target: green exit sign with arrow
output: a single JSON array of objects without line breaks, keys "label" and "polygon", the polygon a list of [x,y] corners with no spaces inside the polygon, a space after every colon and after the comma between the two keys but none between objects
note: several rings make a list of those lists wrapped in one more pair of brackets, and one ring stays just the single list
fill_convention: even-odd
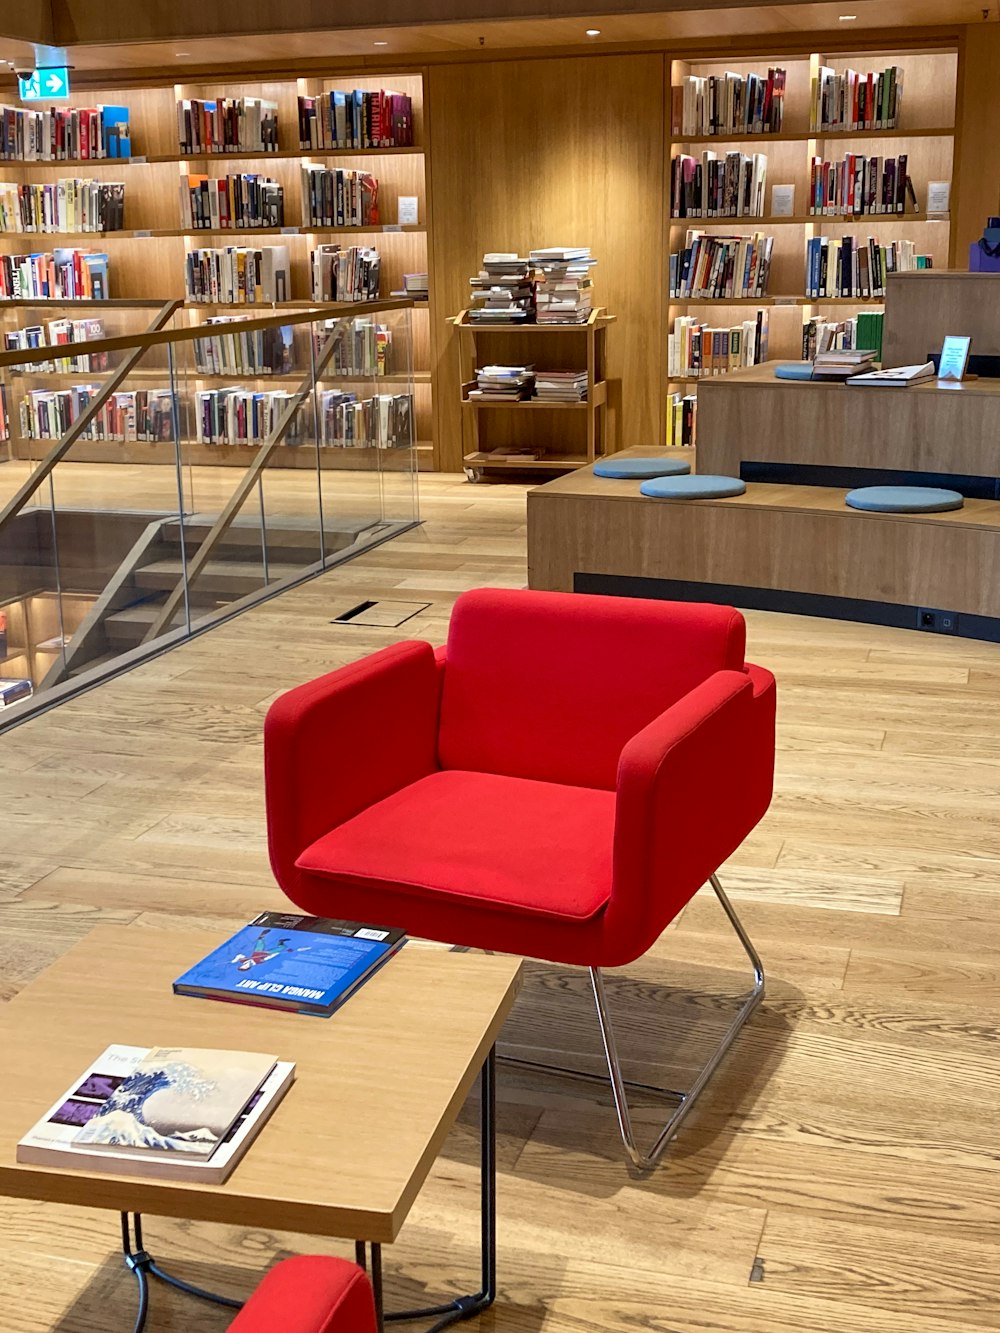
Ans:
[{"label": "green exit sign with arrow", "polygon": [[18,77],[20,97],[23,102],[68,98],[70,91],[70,72],[67,66],[36,69],[28,78]]}]

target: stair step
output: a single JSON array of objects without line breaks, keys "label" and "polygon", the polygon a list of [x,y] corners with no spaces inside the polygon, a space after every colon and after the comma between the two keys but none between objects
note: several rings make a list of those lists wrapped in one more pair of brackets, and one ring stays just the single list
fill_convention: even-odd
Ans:
[{"label": "stair step", "polygon": [[[258,559],[251,561],[228,560],[210,561],[197,577],[193,588],[197,595],[220,594],[235,600],[264,586],[263,563]],[[136,587],[164,592],[172,590],[183,576],[183,564],[179,558],[167,558],[154,561],[135,571],[133,581]],[[269,561],[267,583],[275,583],[302,573],[303,566],[300,562],[288,563]]]}]

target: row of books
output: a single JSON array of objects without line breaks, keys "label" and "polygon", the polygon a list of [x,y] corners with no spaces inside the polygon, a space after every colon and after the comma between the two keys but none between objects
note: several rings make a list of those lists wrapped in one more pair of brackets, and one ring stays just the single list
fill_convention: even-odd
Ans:
[{"label": "row of books", "polygon": [[109,298],[109,256],[105,253],[73,249],[57,249],[52,252],[42,252],[25,255],[0,255],[0,299],[64,300]]},{"label": "row of books", "polygon": [[308,226],[376,226],[379,222],[378,191],[379,185],[377,178],[367,172],[336,168],[330,169],[306,163],[302,167],[304,224]]},{"label": "row of books", "polygon": [[[103,404],[81,435],[82,439],[125,442],[173,440],[173,395],[168,388],[149,388],[116,392]],[[28,439],[59,439],[78,419],[100,393],[103,387],[99,384],[82,384],[59,390],[31,390],[22,397],[19,407],[21,437]]]},{"label": "row of books", "polygon": [[672,333],[668,333],[668,375],[669,379],[711,377],[744,367],[763,363],[767,358],[769,327],[769,310],[762,307],[755,316],[728,327],[713,327],[692,316],[676,317]]},{"label": "row of books", "polygon": [[316,356],[325,351],[329,340],[334,339],[334,347],[323,376],[337,375],[367,377],[382,377],[394,370],[392,328],[366,317],[357,317],[352,320],[327,320],[314,334]]},{"label": "row of books", "polygon": [[291,373],[293,366],[293,326],[288,325],[253,331],[240,330],[238,324],[247,317],[233,316],[218,316],[205,319],[205,324],[215,327],[224,326],[230,331],[220,331],[194,341],[193,348],[196,371],[203,375],[283,375]]},{"label": "row of books", "polygon": [[72,178],[62,178],[50,184],[0,182],[0,232],[37,233],[82,232],[109,232],[124,229],[125,183]]},{"label": "row of books", "polygon": [[218,229],[279,227],[284,225],[284,193],[279,182],[256,173],[239,173],[213,179],[206,175],[188,175],[181,178],[180,187],[181,224],[184,229]]},{"label": "row of books", "polygon": [[[0,383],[0,440],[5,441],[10,438],[10,421],[7,397],[6,385]],[[3,655],[6,656],[6,650],[4,649]]]},{"label": "row of books", "polygon": [[[294,395],[288,390],[257,390],[243,385],[196,392],[194,400],[195,439],[203,445],[258,446],[268,440],[282,422]],[[284,445],[296,445],[302,442],[303,414],[297,412],[283,438]]]},{"label": "row of books", "polygon": [[848,153],[839,163],[814,156],[811,160],[809,207],[810,214],[841,216],[859,216],[871,214],[902,214],[908,198],[916,211],[917,202],[911,178],[907,172],[908,154],[901,154],[895,158]]},{"label": "row of books", "polygon": [[267,304],[284,302],[290,299],[291,290],[288,248],[282,245],[253,248],[236,246],[194,249],[185,256],[185,293],[188,300],[197,303],[242,304]]},{"label": "row of books", "polygon": [[[7,351],[28,350],[46,346],[63,347],[78,343],[103,339],[105,335],[103,318],[72,319],[60,318],[41,324],[6,330],[3,334],[3,349]],[[33,372],[59,373],[93,373],[105,371],[108,367],[108,353],[80,352],[70,356],[59,356],[50,361],[34,364],[31,368]]]},{"label": "row of books", "polygon": [[697,397],[693,394],[683,394],[676,392],[668,396],[666,412],[666,446],[694,446],[696,441]]},{"label": "row of books", "polygon": [[707,235],[699,232],[687,232],[684,249],[671,255],[669,263],[669,290],[671,297],[682,299],[754,298],[766,296],[774,237],[756,233],[752,236]]},{"label": "row of books", "polygon": [[882,129],[898,129],[903,92],[904,70],[896,65],[881,71],[858,72],[849,68],[840,73],[827,66],[820,66],[812,80],[811,93],[810,128],[818,132]]},{"label": "row of books", "polygon": [[671,213],[673,217],[709,218],[714,217],[763,216],[765,211],[765,196],[767,169],[767,155],[757,153],[750,155],[734,151],[719,159],[714,152],[706,151],[699,158],[684,153],[674,156],[671,162]]},{"label": "row of books", "polygon": [[877,361],[881,361],[884,318],[884,311],[866,311],[842,321],[831,321],[814,317],[804,322],[802,338],[802,360],[813,360],[818,352],[873,349]]},{"label": "row of books", "polygon": [[176,104],[179,150],[182,155],[248,152],[276,152],[278,148],[278,110],[276,102],[254,97],[220,98],[213,99],[178,99]]},{"label": "row of books", "polygon": [[379,295],[381,257],[378,250],[370,247],[356,246],[342,247],[338,244],[319,245],[310,253],[310,278],[312,299],[320,302],[377,300]]},{"label": "row of books", "polygon": [[131,154],[129,107],[101,105],[92,108],[57,108],[35,109],[3,105],[0,109],[0,159],[26,161],[48,161],[129,158]]},{"label": "row of books", "polygon": [[806,242],[806,296],[812,298],[856,298],[885,297],[887,274],[894,272],[904,272],[933,266],[930,256],[917,256],[914,242],[900,239],[882,246],[876,237],[863,238],[847,236],[841,238],[815,237]]},{"label": "row of books", "polygon": [[320,444],[325,447],[346,448],[408,448],[413,440],[413,402],[410,394],[379,394],[361,399],[355,394],[325,389],[320,396]]},{"label": "row of books", "polygon": [[771,66],[765,74],[749,73],[745,76],[732,72],[705,77],[687,76],[671,89],[671,121],[673,135],[693,136],[779,133],[782,128],[786,70]]},{"label": "row of books", "polygon": [[299,143],[301,149],[354,148],[358,149],[409,146],[413,145],[413,115],[411,98],[405,94],[386,90],[370,91],[356,89],[352,91],[337,90],[318,96],[298,96]]}]

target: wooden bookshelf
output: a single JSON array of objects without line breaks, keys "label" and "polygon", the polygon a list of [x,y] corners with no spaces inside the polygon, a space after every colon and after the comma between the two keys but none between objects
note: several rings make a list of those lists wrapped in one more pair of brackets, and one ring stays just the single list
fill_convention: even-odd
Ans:
[{"label": "wooden bookshelf", "polygon": [[[810,238],[863,229],[884,244],[903,238],[914,240],[918,253],[930,255],[936,268],[947,264],[951,235],[951,216],[927,213],[923,208],[928,180],[952,180],[953,168],[958,57],[956,48],[897,52],[879,50],[771,55],[732,60],[727,57],[672,61],[672,84],[689,75],[765,73],[770,65],[787,70],[783,128],[777,133],[688,135],[674,129],[668,100],[664,185],[669,195],[671,161],[679,152],[735,149],[767,154],[767,205],[773,185],[794,185],[797,205],[808,203],[811,157],[839,157],[853,150],[881,156],[880,141],[886,141],[885,155],[905,154],[921,210],[899,214],[832,215],[797,212],[790,217],[684,218],[671,217],[669,199],[664,230],[667,255],[680,249],[684,230],[774,234],[768,297],[711,299],[673,297],[668,292],[664,301],[665,339],[673,330],[675,316],[701,307],[710,310],[768,308],[771,312],[768,359],[799,359],[803,318],[839,311],[845,314],[884,305],[885,298],[812,298],[805,296],[805,244]],[[894,129],[850,130],[812,130],[809,123],[811,81],[819,65],[867,71],[898,65],[904,69],[904,87],[899,126]],[[697,385],[699,377],[672,378],[667,372],[663,387],[667,399],[675,387]],[[795,310],[795,317],[773,314],[781,309]]]},{"label": "wooden bookshelf", "polygon": [[[277,243],[289,247],[290,303],[311,301],[309,255],[313,246],[336,239],[343,243],[376,245],[381,255],[381,294],[402,288],[404,273],[428,271],[429,219],[426,185],[427,148],[424,124],[424,80],[420,72],[380,73],[349,71],[321,76],[210,81],[124,88],[90,86],[70,100],[73,106],[118,105],[130,107],[131,159],[82,159],[47,162],[0,161],[0,181],[51,183],[63,176],[125,181],[125,229],[117,232],[0,233],[0,254],[28,253],[68,246],[104,251],[109,254],[109,284],[112,298],[184,300],[184,257],[190,249]],[[298,140],[297,97],[319,95],[338,88],[374,91],[384,87],[411,96],[413,108],[414,145],[385,148],[300,148]],[[180,98],[255,97],[278,103],[278,148],[276,152],[242,151],[188,155],[179,150],[176,104]],[[184,228],[181,223],[180,184],[188,173],[218,178],[249,171],[276,179],[283,187],[285,225],[274,228]],[[360,226],[324,227],[310,224],[302,193],[301,165],[310,162],[367,171],[378,178],[379,223]],[[430,302],[419,302],[412,309],[415,414],[422,466],[430,462],[433,435],[430,340],[433,312]],[[223,312],[265,314],[269,306],[188,302],[193,318]],[[45,318],[74,317],[73,303],[37,301],[32,310],[46,309]],[[402,196],[416,197],[418,223],[398,225],[398,200]]]},{"label": "wooden bookshelf", "polygon": [[[588,465],[606,450],[608,435],[606,418],[609,401],[609,382],[605,379],[607,329],[614,319],[596,307],[585,322],[576,325],[518,324],[482,324],[469,320],[469,311],[462,311],[453,321],[458,334],[466,473],[471,480],[479,480],[486,471],[532,469],[564,470]],[[587,370],[588,379],[587,400],[576,404],[532,401],[482,402],[468,397],[476,385],[475,367],[484,364],[534,364],[537,370]],[[553,428],[547,414],[567,411],[574,413],[577,420]],[[516,454],[519,447],[534,450],[534,454]],[[484,411],[489,419],[488,427],[480,418]]]}]

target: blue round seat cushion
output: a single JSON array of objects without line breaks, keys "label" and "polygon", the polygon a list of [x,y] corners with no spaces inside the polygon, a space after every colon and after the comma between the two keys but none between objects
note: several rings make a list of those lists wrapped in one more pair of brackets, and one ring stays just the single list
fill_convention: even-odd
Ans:
[{"label": "blue round seat cushion", "polygon": [[682,459],[675,457],[637,456],[618,459],[613,456],[597,462],[594,466],[594,475],[605,478],[622,479],[645,479],[691,473],[690,464]]},{"label": "blue round seat cushion", "polygon": [[963,496],[958,492],[948,489],[914,486],[872,486],[852,490],[846,496],[846,505],[862,511],[889,513],[931,513],[960,509],[964,503]]},{"label": "blue round seat cushion", "polygon": [[731,497],[743,494],[746,490],[746,484],[738,478],[698,474],[694,475],[654,478],[640,484],[640,494],[651,498],[660,499],[688,500]]}]

